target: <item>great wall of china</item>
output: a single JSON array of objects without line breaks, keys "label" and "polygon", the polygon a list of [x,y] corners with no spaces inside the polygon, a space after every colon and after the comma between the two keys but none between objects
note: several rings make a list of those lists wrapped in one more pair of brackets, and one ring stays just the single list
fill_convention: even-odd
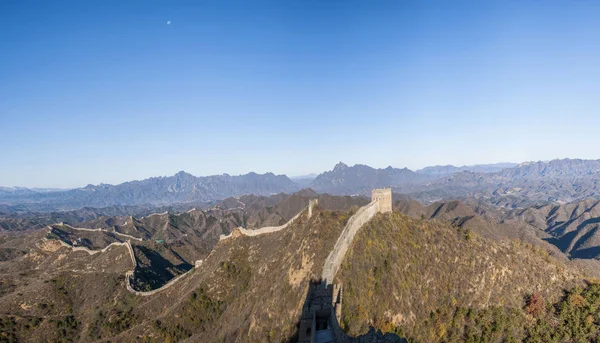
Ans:
[{"label": "great wall of china", "polygon": [[392,211],[392,200],[391,189],[376,189],[372,191],[372,202],[362,207],[350,218],[325,262],[322,274],[322,280],[327,284],[332,284],[333,280],[343,261],[344,257],[358,230],[373,217],[376,213],[384,213]]},{"label": "great wall of china", "polygon": [[86,247],[80,246],[73,246],[68,244],[61,240],[58,240],[62,246],[69,248],[73,251],[83,251],[89,254],[90,255],[94,255],[98,253],[106,252],[110,247],[115,246],[123,246],[127,245],[128,242],[115,242],[111,243],[105,247],[106,248],[96,250],[90,249]]},{"label": "great wall of china", "polygon": [[[127,290],[136,295],[141,296],[149,296],[160,292],[168,288],[189,273],[193,269],[174,278],[161,287],[150,291],[137,291],[132,287],[131,282],[132,281],[137,263],[133,249],[131,245],[130,241],[122,242],[114,242],[102,249],[95,250],[84,247],[70,245],[61,240],[58,240],[62,246],[69,248],[73,251],[83,251],[91,255],[106,252],[110,248],[114,246],[126,246],[133,265],[132,270],[126,272],[126,286]],[[195,268],[201,266],[203,260],[195,261]],[[98,230],[86,230],[89,231],[100,231]]]},{"label": "great wall of china", "polygon": [[[253,230],[249,230],[242,227],[239,227],[233,230],[230,234],[226,235],[221,235],[219,239],[221,241],[233,237],[236,232],[246,236],[257,236],[270,233],[276,232],[282,230],[286,228],[294,222],[304,211],[303,210],[284,224],[279,226],[275,226],[265,227]],[[309,219],[312,215],[312,211],[314,206],[318,205],[318,199],[312,199],[314,200],[309,200],[309,204],[306,209],[307,211],[307,216]]]},{"label": "great wall of china", "polygon": [[392,212],[392,194],[391,189],[376,189],[372,191],[372,197],[370,203],[362,207],[348,220],[333,249],[328,256],[324,264],[320,283],[310,285],[306,300],[302,311],[298,343],[334,342],[339,343],[375,343],[380,342],[401,343],[406,341],[394,334],[388,333],[384,335],[380,331],[376,332],[373,328],[366,334],[356,337],[347,336],[340,326],[342,310],[342,285],[332,283],[358,230],[378,213]]},{"label": "great wall of china", "polygon": [[[133,269],[126,273],[126,286],[127,290],[136,295],[141,296],[151,296],[167,289],[176,283],[195,269],[202,265],[202,260],[196,261],[193,268],[186,272],[179,275],[171,280],[161,287],[150,291],[136,291],[131,284],[137,265],[133,249],[129,240],[124,242],[114,242],[102,249],[95,250],[84,247],[71,245],[61,240],[57,240],[64,246],[69,248],[73,251],[83,251],[91,255],[104,252],[113,246],[126,246],[132,261]],[[286,223],[280,226],[265,227],[251,231],[241,227],[236,228],[228,235],[220,235],[220,241],[230,238],[235,232],[239,232],[243,235],[248,236],[256,236],[276,232],[284,229],[294,222],[300,215],[306,211],[309,219],[312,215],[313,208],[319,203],[317,199],[309,200],[308,206]],[[75,228],[62,222],[56,225],[65,226],[73,230],[97,232],[113,233],[135,239],[139,241],[143,241],[143,239],[102,229]],[[49,232],[52,230],[52,226],[48,226]]]},{"label": "great wall of china", "polygon": [[[356,337],[347,336],[340,327],[342,302],[342,287],[333,283],[334,279],[355,236],[361,227],[369,221],[378,213],[392,212],[392,196],[391,189],[374,189],[372,193],[371,202],[358,210],[348,221],[337,240],[335,245],[324,263],[321,283],[311,285],[303,308],[299,332],[298,343],[334,342],[339,343],[394,342],[401,343],[406,341],[393,334],[383,334],[372,329],[367,334]],[[104,252],[112,246],[127,246],[134,268],[126,273],[126,289],[137,296],[151,296],[169,288],[190,273],[193,269],[176,277],[160,288],[149,291],[137,291],[130,285],[137,265],[134,252],[129,240],[125,242],[115,242],[100,250],[92,250],[85,247],[75,247],[62,241],[61,244],[70,248],[74,251],[85,251],[91,255],[101,252]],[[309,219],[312,215],[314,206],[318,205],[318,199],[310,200],[307,207],[283,225],[266,227],[254,230],[249,230],[239,226],[229,234],[220,236],[218,241],[222,241],[241,235],[252,237],[280,231],[288,227],[306,211]],[[88,231],[104,231],[118,234],[141,241],[142,239],[127,235],[100,229],[79,229],[68,226],[72,229]],[[202,260],[195,262],[195,267],[202,266]]]},{"label": "great wall of china", "polygon": [[136,237],[122,233],[115,231],[111,231],[103,229],[97,228],[99,229],[80,228],[76,228],[62,222],[61,222],[56,225],[59,225],[64,226],[72,230],[80,231],[97,232],[102,232],[114,234],[116,235],[125,237],[129,239],[133,239],[139,241],[143,241],[143,239],[139,237]]}]

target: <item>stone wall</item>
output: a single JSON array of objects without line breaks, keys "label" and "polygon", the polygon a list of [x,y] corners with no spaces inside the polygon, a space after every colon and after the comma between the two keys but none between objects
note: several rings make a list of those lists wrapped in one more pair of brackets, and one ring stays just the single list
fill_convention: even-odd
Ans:
[{"label": "stone wall", "polygon": [[376,189],[372,191],[372,202],[367,205],[360,208],[349,220],[338,239],[334,248],[329,255],[323,267],[322,280],[328,284],[332,284],[333,280],[343,261],[344,257],[358,230],[378,212],[383,213],[392,212],[392,193],[390,188],[384,189]]},{"label": "stone wall", "polygon": [[63,222],[59,222],[61,223],[57,224],[68,228],[72,230],[80,231],[97,232],[103,232],[125,237],[129,239],[133,239],[139,241],[143,241],[143,239],[139,237],[135,237],[130,235],[118,232],[114,230],[112,231],[104,229],[99,228],[97,229],[81,228],[77,228],[73,227],[70,225]]},{"label": "stone wall", "polygon": [[130,241],[127,241],[126,243],[133,265],[134,270],[137,266],[137,264],[134,252],[132,247]]},{"label": "stone wall", "polygon": [[[284,224],[279,226],[271,226],[253,230],[249,230],[242,227],[239,227],[233,230],[230,234],[226,235],[220,235],[220,241],[233,237],[236,232],[246,236],[256,236],[279,231],[284,229],[294,222],[298,218],[305,212],[303,210]],[[314,206],[318,205],[318,200],[314,199],[309,201],[309,205],[306,207],[308,218],[312,217],[312,210]]]},{"label": "stone wall", "polygon": [[134,275],[134,271],[133,270],[126,273],[126,286],[129,291],[134,294],[138,296],[150,296],[158,293],[167,289],[176,283],[191,272],[195,269],[190,269],[190,270],[177,276],[161,287],[150,291],[136,291],[131,285],[131,281]]},{"label": "stone wall", "polygon": [[392,212],[392,192],[391,188],[383,188],[381,189],[374,189],[372,192],[372,202],[377,202],[379,207],[379,212],[383,213]]},{"label": "stone wall", "polygon": [[[73,251],[83,251],[89,254],[89,255],[93,255],[99,253],[106,252],[110,247],[115,246],[126,246],[128,242],[115,242],[111,243],[104,248],[103,249],[95,250],[90,249],[86,247],[80,246],[74,246],[67,243],[59,239],[60,240],[57,240],[61,245],[71,249]],[[134,261],[134,266],[135,264],[135,259]]]},{"label": "stone wall", "polygon": [[378,203],[374,202],[360,208],[349,220],[339,237],[333,249],[328,256],[323,268],[322,280],[328,284],[332,284],[335,276],[340,267],[346,253],[354,237],[360,228],[374,216],[379,210]]},{"label": "stone wall", "polygon": [[313,207],[314,207],[318,205],[318,199],[310,199],[309,202],[308,209],[308,213],[307,215],[309,219],[312,217],[312,213]]},{"label": "stone wall", "polygon": [[340,328],[342,301],[342,287],[338,285],[327,285],[323,283],[316,283],[310,282],[307,296],[302,309],[302,313],[298,333],[298,343],[315,343],[320,341],[319,338],[326,339],[321,341],[340,343],[407,343],[407,341],[392,333],[386,333],[385,335],[371,327],[367,333],[356,337],[349,336]]}]

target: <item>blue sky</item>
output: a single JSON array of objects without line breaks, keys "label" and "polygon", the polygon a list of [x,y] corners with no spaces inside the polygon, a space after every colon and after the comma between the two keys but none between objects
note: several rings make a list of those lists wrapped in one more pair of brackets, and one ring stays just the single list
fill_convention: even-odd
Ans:
[{"label": "blue sky", "polygon": [[554,159],[563,157],[600,158],[599,130],[600,124],[600,2],[591,1],[299,1],[46,1],[0,1],[0,131],[2,136],[0,186],[74,187],[99,182],[114,183],[187,171],[196,175],[269,171],[297,175],[330,170],[336,162],[415,168],[438,164],[467,164]]}]

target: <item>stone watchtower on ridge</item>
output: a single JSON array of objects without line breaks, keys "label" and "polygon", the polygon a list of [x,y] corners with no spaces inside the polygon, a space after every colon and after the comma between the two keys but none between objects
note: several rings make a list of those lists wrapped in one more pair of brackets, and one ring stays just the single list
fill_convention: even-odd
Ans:
[{"label": "stone watchtower on ridge", "polygon": [[382,188],[380,189],[374,189],[372,192],[372,202],[376,202],[378,205],[378,209],[380,213],[392,212],[392,192],[391,188]]}]

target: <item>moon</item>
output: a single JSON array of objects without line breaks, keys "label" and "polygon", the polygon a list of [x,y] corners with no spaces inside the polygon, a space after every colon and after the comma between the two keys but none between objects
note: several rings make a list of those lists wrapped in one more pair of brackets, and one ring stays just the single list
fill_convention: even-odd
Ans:
[{"label": "moon", "polygon": [[167,25],[171,25],[171,21],[170,20],[166,22]]}]

